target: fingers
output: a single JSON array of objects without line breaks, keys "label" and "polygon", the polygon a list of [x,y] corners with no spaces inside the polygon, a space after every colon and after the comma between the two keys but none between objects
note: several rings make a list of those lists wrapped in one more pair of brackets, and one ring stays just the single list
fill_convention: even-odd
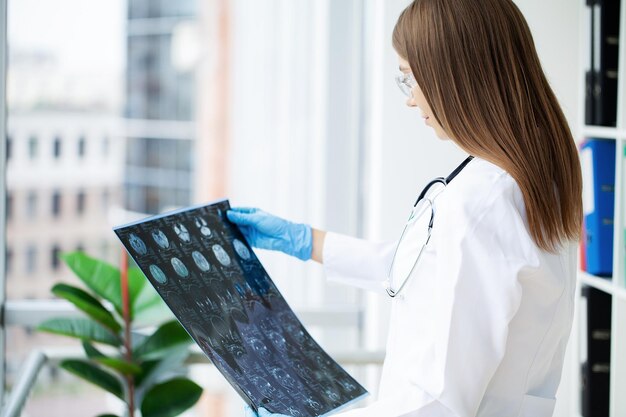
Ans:
[{"label": "fingers", "polygon": [[233,211],[243,213],[251,214],[255,212],[260,211],[258,208],[248,207],[232,207],[228,210],[231,211]]},{"label": "fingers", "polygon": [[236,211],[231,209],[226,212],[228,219],[232,222],[239,225],[248,226],[255,224],[257,220],[256,211],[247,212],[243,211]]},{"label": "fingers", "polygon": [[257,415],[247,404],[244,408],[245,413],[245,417],[257,417]]}]

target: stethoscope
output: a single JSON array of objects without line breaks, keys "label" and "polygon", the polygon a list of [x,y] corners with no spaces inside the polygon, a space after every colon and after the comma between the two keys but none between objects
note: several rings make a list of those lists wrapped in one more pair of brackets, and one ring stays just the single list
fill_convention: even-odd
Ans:
[{"label": "stethoscope", "polygon": [[[434,204],[434,200],[444,189],[475,156],[470,155],[446,177],[437,177],[429,182],[420,193],[414,204],[394,252],[391,264],[388,273],[386,291],[389,296],[393,298],[399,294],[405,286],[420,258],[424,249],[428,243],[431,237],[435,213]],[[410,270],[400,285],[397,290],[392,288],[392,273],[398,251],[406,235],[407,229],[416,219],[420,215],[430,207],[430,217],[425,242],[422,246]],[[426,198],[428,193],[435,186],[439,186],[438,192],[432,197]]]}]

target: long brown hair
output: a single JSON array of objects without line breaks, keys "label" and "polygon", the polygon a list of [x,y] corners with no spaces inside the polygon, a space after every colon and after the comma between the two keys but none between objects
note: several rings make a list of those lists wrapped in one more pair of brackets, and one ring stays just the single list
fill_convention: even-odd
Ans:
[{"label": "long brown hair", "polygon": [[531,236],[540,248],[554,253],[562,240],[579,238],[582,219],[582,178],[577,148],[561,108],[542,70],[531,33],[521,12],[511,0],[414,0],[400,15],[393,32],[393,46],[397,53],[409,63],[413,74],[432,110],[432,114],[453,141],[465,151],[500,166],[514,178],[522,191]]}]

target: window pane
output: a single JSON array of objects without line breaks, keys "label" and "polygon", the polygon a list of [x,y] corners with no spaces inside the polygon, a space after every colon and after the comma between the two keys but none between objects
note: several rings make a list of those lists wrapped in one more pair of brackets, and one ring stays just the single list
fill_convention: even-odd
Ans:
[{"label": "window pane", "polygon": [[33,136],[32,135],[29,139],[28,148],[29,158],[34,160],[37,156],[38,150],[38,141],[37,137]]},{"label": "window pane", "polygon": [[[346,86],[361,85],[359,78],[345,84],[350,68],[338,73],[344,77],[324,85],[327,74],[314,74],[318,59],[332,39],[315,42],[318,0],[303,0],[298,7],[285,6],[283,2],[219,2],[197,16],[198,0],[9,0],[8,133],[7,151],[12,159],[7,165],[6,181],[11,200],[7,208],[7,297],[12,300],[33,299],[40,303],[53,297],[50,290],[58,281],[85,288],[59,256],[77,249],[117,266],[122,248],[111,228],[143,214],[155,214],[177,207],[224,198],[254,204],[301,222],[324,218],[334,211],[320,206],[314,198],[329,199],[339,209],[356,191],[344,192],[339,184],[330,193],[318,178],[341,178],[340,185],[358,176],[350,170],[357,165],[354,160],[343,161],[351,149],[344,146],[336,155],[345,169],[319,173],[316,158],[326,153],[326,131],[337,130],[342,138],[356,137],[350,129],[358,112],[342,108],[355,101]],[[26,407],[29,415],[62,415],[69,417],[121,412],[63,371],[51,367]],[[295,307],[319,307],[326,291],[317,273],[278,257],[268,262],[278,277],[302,276],[302,280],[285,280],[281,286]],[[79,341],[39,333],[30,328],[19,328],[9,335],[7,351],[8,383],[13,383],[24,356],[32,349],[50,346],[80,347]],[[240,409],[240,401],[232,391],[233,401],[225,403],[217,382],[207,398],[217,398],[213,406],[205,401],[192,415],[228,416],[227,410]],[[336,106],[342,109],[325,130],[327,115],[320,109],[329,91],[342,98]],[[342,43],[331,57],[340,57],[353,46]],[[332,298],[344,302],[346,292],[334,288]],[[60,401],[64,411],[54,411]],[[336,342],[346,346],[345,337]],[[192,44],[200,44],[194,54]]]},{"label": "window pane", "polygon": [[37,262],[37,250],[35,245],[29,245],[26,251],[26,273],[28,274],[32,274],[36,272]]},{"label": "window pane", "polygon": [[58,137],[54,139],[53,146],[53,155],[55,159],[56,159],[60,158],[61,154],[62,140],[60,137]]},{"label": "window pane", "polygon": [[59,246],[58,245],[54,245],[51,250],[50,259],[50,263],[51,267],[53,270],[57,270],[59,268],[60,264],[60,256],[61,250]]},{"label": "window pane", "polygon": [[37,205],[38,197],[36,192],[34,191],[30,191],[27,197],[26,211],[26,215],[28,219],[34,219],[37,215]]},{"label": "window pane", "polygon": [[78,215],[82,215],[83,214],[85,210],[86,200],[86,195],[84,191],[80,191],[77,195],[77,201],[76,210]]},{"label": "window pane", "polygon": [[12,153],[12,151],[13,141],[11,136],[7,135],[6,140],[6,157],[7,161],[11,159]]},{"label": "window pane", "polygon": [[52,209],[52,216],[56,218],[58,218],[61,214],[61,195],[59,191],[55,191],[52,196],[52,201],[51,205]]},{"label": "window pane", "polygon": [[85,156],[86,140],[82,135],[78,140],[78,148],[77,150],[79,158],[81,158]]}]

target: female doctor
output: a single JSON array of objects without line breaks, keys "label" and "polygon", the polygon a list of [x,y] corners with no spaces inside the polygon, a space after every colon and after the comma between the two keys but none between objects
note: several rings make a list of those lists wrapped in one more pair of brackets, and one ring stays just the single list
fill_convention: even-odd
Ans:
[{"label": "female doctor", "polygon": [[[401,14],[393,31],[393,45],[400,58],[399,86],[408,97],[407,106],[419,108],[426,122],[441,139],[450,139],[470,156],[449,176],[433,180],[421,193],[399,241],[387,243],[370,242],[289,222],[257,209],[235,208],[226,213],[253,246],[281,251],[304,260],[312,259],[324,265],[327,278],[381,291],[392,300],[390,327],[378,399],[367,407],[336,414],[347,417],[516,417],[550,417],[553,411],[573,315],[576,274],[576,244],[582,220],[581,175],[577,149],[561,109],[543,73],[527,23],[512,0],[414,0]],[[260,417],[272,415],[261,408]]]}]

